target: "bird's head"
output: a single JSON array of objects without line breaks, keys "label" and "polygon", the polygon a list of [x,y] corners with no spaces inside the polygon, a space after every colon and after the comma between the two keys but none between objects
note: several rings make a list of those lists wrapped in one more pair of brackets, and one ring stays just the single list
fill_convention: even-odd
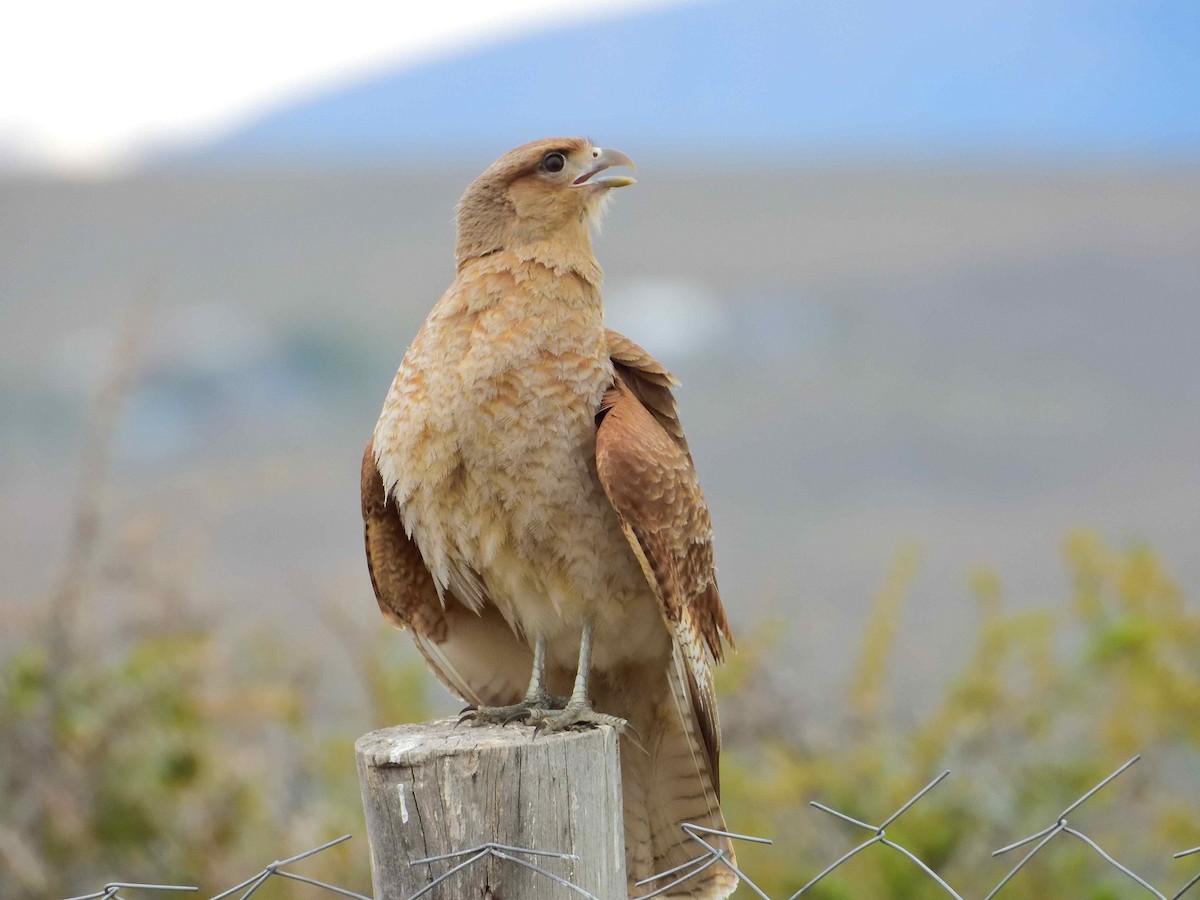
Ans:
[{"label": "bird's head", "polygon": [[588,227],[597,220],[611,189],[633,184],[635,179],[625,175],[600,175],[613,167],[635,168],[633,162],[620,151],[599,148],[584,138],[551,138],[525,144],[500,157],[471,184],[459,202],[457,219],[458,235],[456,256],[460,267],[466,260],[499,250],[511,249],[544,241],[578,243],[590,253]]}]

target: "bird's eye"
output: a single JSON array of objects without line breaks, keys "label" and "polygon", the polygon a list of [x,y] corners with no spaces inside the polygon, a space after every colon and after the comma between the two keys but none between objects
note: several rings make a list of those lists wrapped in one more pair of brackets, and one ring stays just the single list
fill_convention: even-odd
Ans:
[{"label": "bird's eye", "polygon": [[558,173],[565,167],[565,158],[563,154],[559,152],[551,152],[544,157],[542,163],[542,168],[551,173]]}]

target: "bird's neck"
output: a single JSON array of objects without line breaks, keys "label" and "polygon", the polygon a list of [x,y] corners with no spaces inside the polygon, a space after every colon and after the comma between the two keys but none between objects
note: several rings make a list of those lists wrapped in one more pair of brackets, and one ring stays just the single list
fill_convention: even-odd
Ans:
[{"label": "bird's neck", "polygon": [[469,277],[473,271],[486,271],[496,269],[509,269],[530,264],[540,267],[555,276],[580,280],[592,289],[598,299],[603,277],[603,272],[592,250],[588,234],[584,229],[582,239],[565,240],[561,233],[548,238],[522,241],[506,246],[495,247],[489,251],[458,259],[458,278]]},{"label": "bird's neck", "polygon": [[489,207],[485,207],[486,216],[477,209],[472,197],[464,200],[459,209],[456,254],[457,269],[461,273],[474,261],[498,254],[510,254],[511,258],[539,262],[557,272],[572,272],[599,287],[602,275],[591,246],[590,221],[586,211],[563,219],[533,219],[516,215],[502,217],[494,215]]},{"label": "bird's neck", "polygon": [[446,320],[478,322],[482,317],[491,323],[478,332],[482,338],[491,334],[506,335],[513,330],[531,334],[542,329],[557,334],[559,343],[569,336],[590,345],[603,334],[604,310],[601,289],[602,273],[593,256],[582,260],[556,246],[530,244],[514,250],[502,250],[466,261],[459,269],[455,284],[439,302],[435,315]]}]

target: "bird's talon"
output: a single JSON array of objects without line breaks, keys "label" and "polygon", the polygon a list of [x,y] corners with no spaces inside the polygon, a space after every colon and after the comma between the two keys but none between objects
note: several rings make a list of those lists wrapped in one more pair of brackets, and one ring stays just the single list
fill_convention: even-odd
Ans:
[{"label": "bird's talon", "polygon": [[552,733],[561,731],[590,729],[601,726],[609,726],[615,728],[622,736],[627,730],[631,730],[627,721],[618,717],[597,712],[586,706],[573,706],[569,704],[560,710],[548,710],[532,709],[528,720],[532,723],[536,720],[534,731],[534,738],[540,733]]},{"label": "bird's talon", "polygon": [[567,705],[566,701],[559,698],[547,696],[534,696],[511,706],[492,707],[488,706],[468,707],[459,717],[459,724],[470,720],[475,726],[490,725],[504,726],[515,723],[526,723],[531,724],[535,721],[554,714],[554,710],[562,709]]}]

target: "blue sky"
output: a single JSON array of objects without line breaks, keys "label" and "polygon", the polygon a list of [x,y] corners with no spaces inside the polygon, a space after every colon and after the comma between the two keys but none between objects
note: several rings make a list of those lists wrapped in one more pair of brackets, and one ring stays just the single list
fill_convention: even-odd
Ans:
[{"label": "blue sky", "polygon": [[1200,146],[1200,6],[1192,0],[1140,4],[1123,0],[820,0],[722,0],[664,9],[582,27],[543,26],[537,32],[415,68],[385,71],[283,106],[225,137],[208,156],[328,160],[429,158],[428,152],[475,154],[475,146],[497,150],[543,134],[582,133],[614,145],[788,157],[899,150],[914,155],[1195,156]]}]

